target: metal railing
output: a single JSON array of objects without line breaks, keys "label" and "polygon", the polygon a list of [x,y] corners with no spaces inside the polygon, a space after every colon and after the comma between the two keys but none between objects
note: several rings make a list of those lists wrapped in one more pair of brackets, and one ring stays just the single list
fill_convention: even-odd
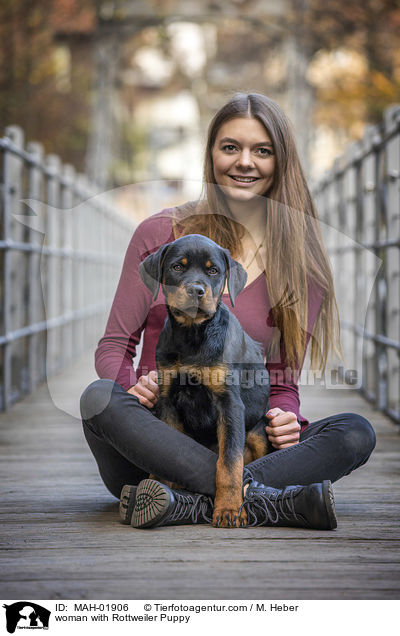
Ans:
[{"label": "metal railing", "polygon": [[19,127],[9,126],[0,140],[1,163],[0,168],[0,375],[2,382],[0,393],[0,410],[5,410],[14,402],[85,351],[94,347],[105,326],[127,245],[133,230],[133,223],[119,214],[82,174],[77,174],[71,165],[63,165],[56,155],[45,156],[39,143],[29,143],[25,150],[23,132]]},{"label": "metal railing", "polygon": [[[76,174],[72,166],[62,164],[56,155],[44,156],[41,144],[31,143],[24,149],[23,131],[15,126],[7,128],[0,142],[0,373],[2,380],[0,395],[0,411],[4,409],[85,351],[94,347],[104,328],[128,242],[134,227],[133,223],[118,214],[82,175]],[[325,240],[331,257],[342,320],[342,341],[346,367],[358,373],[358,387],[362,394],[395,421],[400,422],[400,107],[394,106],[387,110],[382,126],[368,127],[363,141],[351,145],[345,155],[336,160],[333,169],[315,186],[314,195],[325,232]],[[26,199],[30,200],[29,206],[21,202]]]},{"label": "metal railing", "polygon": [[335,161],[333,168],[316,186],[314,196],[325,231],[325,239],[335,275],[335,284],[342,316],[342,342],[346,366],[358,372],[358,387],[364,397],[396,422],[400,424],[400,105],[388,108],[381,125],[367,127],[363,140],[350,146],[346,154]]}]

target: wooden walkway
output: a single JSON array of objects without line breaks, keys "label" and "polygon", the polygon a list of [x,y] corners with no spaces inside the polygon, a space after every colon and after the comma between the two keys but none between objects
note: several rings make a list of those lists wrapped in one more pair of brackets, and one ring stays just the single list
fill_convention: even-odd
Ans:
[{"label": "wooden walkway", "polygon": [[[2,532],[0,597],[4,599],[376,599],[398,599],[400,584],[400,437],[395,425],[369,407],[367,403],[350,391],[302,389],[302,411],[313,420],[335,412],[354,411],[364,415],[373,423],[378,437],[377,447],[368,464],[334,485],[339,528],[332,532],[282,528],[258,528],[234,530],[216,529],[209,526],[169,527],[151,530],[135,530],[119,523],[118,502],[107,492],[98,475],[97,468],[84,439],[80,421],[55,407],[46,385],[38,391],[13,407],[9,413],[0,415],[1,484],[3,493],[0,505]],[[71,408],[75,408],[81,391],[95,376],[91,356],[59,375],[52,384],[52,395],[64,398]]]}]

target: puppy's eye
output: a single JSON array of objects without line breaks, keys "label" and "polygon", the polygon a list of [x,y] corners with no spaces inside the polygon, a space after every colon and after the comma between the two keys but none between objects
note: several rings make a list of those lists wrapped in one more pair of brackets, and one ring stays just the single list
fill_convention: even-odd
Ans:
[{"label": "puppy's eye", "polygon": [[215,275],[219,273],[217,268],[216,267],[212,267],[208,269],[208,273],[211,275]]},{"label": "puppy's eye", "polygon": [[183,271],[184,267],[183,264],[179,263],[176,263],[172,265],[172,268],[173,270],[178,272]]}]

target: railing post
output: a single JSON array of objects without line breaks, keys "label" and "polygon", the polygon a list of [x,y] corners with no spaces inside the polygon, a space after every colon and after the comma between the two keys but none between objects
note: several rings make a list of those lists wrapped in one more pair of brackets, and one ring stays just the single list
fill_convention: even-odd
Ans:
[{"label": "railing post", "polygon": [[[46,237],[47,247],[51,250],[47,256],[46,268],[47,288],[46,300],[47,320],[55,319],[59,314],[60,285],[62,285],[62,280],[59,274],[60,266],[60,258],[54,251],[60,245],[59,236],[60,230],[59,226],[60,222],[59,195],[60,160],[58,156],[54,155],[47,155],[45,162],[47,177],[47,220]],[[59,355],[59,327],[48,328],[47,339],[47,374],[49,375],[55,371],[60,366]]]},{"label": "railing post", "polygon": [[[65,251],[65,255],[62,261],[61,273],[62,279],[62,286],[61,290],[62,298],[62,314],[72,314],[73,310],[73,297],[74,293],[73,278],[73,214],[74,200],[73,189],[75,178],[75,170],[72,165],[65,164],[62,169],[62,174],[63,184],[61,188],[60,199],[60,204],[62,219],[61,228],[62,226],[61,245]],[[64,362],[70,361],[73,356],[73,322],[68,322],[62,329],[62,358]]]},{"label": "railing post", "polygon": [[[400,106],[395,106],[386,110],[384,122],[386,134],[394,133],[387,143],[386,152],[386,173],[385,178],[387,186],[387,226],[388,236],[393,238],[397,237],[400,242]],[[387,336],[396,341],[400,342],[400,246],[387,248],[386,268],[387,274],[387,299],[386,328]],[[388,410],[398,417],[400,416],[400,351],[389,348],[388,353]]]},{"label": "railing post", "polygon": [[[357,229],[357,192],[360,152],[360,147],[358,143],[353,143],[348,147],[346,155],[347,167],[344,179],[344,199],[345,211],[344,232],[352,241],[356,241]],[[346,285],[347,292],[346,297],[346,301],[348,305],[348,314],[352,325],[356,325],[357,289],[357,269],[356,265],[357,257],[357,250],[347,250],[346,269],[346,280],[353,283]],[[347,354],[347,362],[350,369],[357,370],[361,368],[361,361],[357,356],[358,349],[357,345],[358,335],[354,329],[345,329],[342,336],[343,340],[343,349]]]},{"label": "railing post", "polygon": [[[376,192],[377,188],[376,177],[376,156],[373,150],[373,141],[378,132],[374,126],[367,126],[363,140],[362,185],[362,228],[361,243],[368,244],[374,244],[376,239]],[[377,402],[378,398],[376,364],[377,343],[367,337],[363,343],[363,355],[365,379],[365,389],[368,398]],[[363,276],[364,282],[364,294],[366,295],[372,287],[375,262],[374,254],[369,249],[363,250],[362,267],[358,274]],[[366,316],[362,317],[360,324],[365,327],[366,331],[372,334],[376,333],[376,297],[373,293],[369,299],[365,296],[367,310]]]},{"label": "railing post", "polygon": [[[84,232],[85,228],[85,196],[84,192],[87,192],[87,180],[84,175],[78,173],[76,181],[77,190],[79,194],[76,203],[76,211],[73,232],[75,250],[79,252],[79,256],[75,263],[75,278],[74,282],[75,306],[77,309],[85,305],[85,287],[88,283],[85,281],[86,269],[86,260],[82,256],[85,250],[84,242],[85,238]],[[78,355],[85,349],[85,317],[76,321],[75,328],[75,350]]]},{"label": "railing post", "polygon": [[[31,250],[28,254],[28,270],[29,286],[28,291],[29,295],[28,306],[28,324],[32,325],[43,319],[42,292],[40,270],[40,253]],[[27,145],[27,150],[32,156],[37,163],[30,164],[28,168],[28,198],[38,202],[42,201],[42,194],[43,176],[40,168],[43,161],[43,149],[42,145],[36,142],[32,142]],[[39,350],[40,344],[43,344],[43,334],[31,334],[29,337],[29,358],[28,362],[29,370],[29,391],[33,391],[44,376],[44,372],[40,369],[39,354]],[[33,245],[40,245],[36,238],[36,233],[32,227],[29,227],[28,234],[28,242]],[[40,209],[40,215],[42,216],[44,210]],[[43,354],[46,348],[43,346]]]},{"label": "railing post", "polygon": [[[21,196],[21,175],[23,163],[20,158],[6,151],[4,161],[4,240],[20,239],[24,226],[12,218],[13,212],[17,212]],[[23,288],[26,283],[22,266],[17,268],[11,251],[6,249],[4,255],[4,331],[6,335],[16,328],[22,327],[22,308]],[[4,408],[7,409],[17,391],[13,383],[19,386],[20,381],[24,382],[22,367],[24,363],[21,343],[7,342],[4,347]],[[24,145],[24,134],[21,128],[17,126],[10,126],[5,129],[5,135],[21,150]]]}]

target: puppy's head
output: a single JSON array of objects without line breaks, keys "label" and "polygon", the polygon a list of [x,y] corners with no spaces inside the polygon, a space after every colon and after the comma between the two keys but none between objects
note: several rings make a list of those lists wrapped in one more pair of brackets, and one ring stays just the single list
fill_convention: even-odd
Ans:
[{"label": "puppy's head", "polygon": [[154,253],[148,256],[141,264],[139,270],[142,280],[153,293],[153,298],[156,299],[161,284],[169,308],[177,321],[185,325],[198,324],[212,317],[215,312],[227,281],[229,294],[232,306],[238,293],[242,290],[246,283],[247,275],[242,266],[232,258],[228,250],[221,247],[209,238],[196,234],[191,234],[180,238],[168,244],[162,246]]}]

